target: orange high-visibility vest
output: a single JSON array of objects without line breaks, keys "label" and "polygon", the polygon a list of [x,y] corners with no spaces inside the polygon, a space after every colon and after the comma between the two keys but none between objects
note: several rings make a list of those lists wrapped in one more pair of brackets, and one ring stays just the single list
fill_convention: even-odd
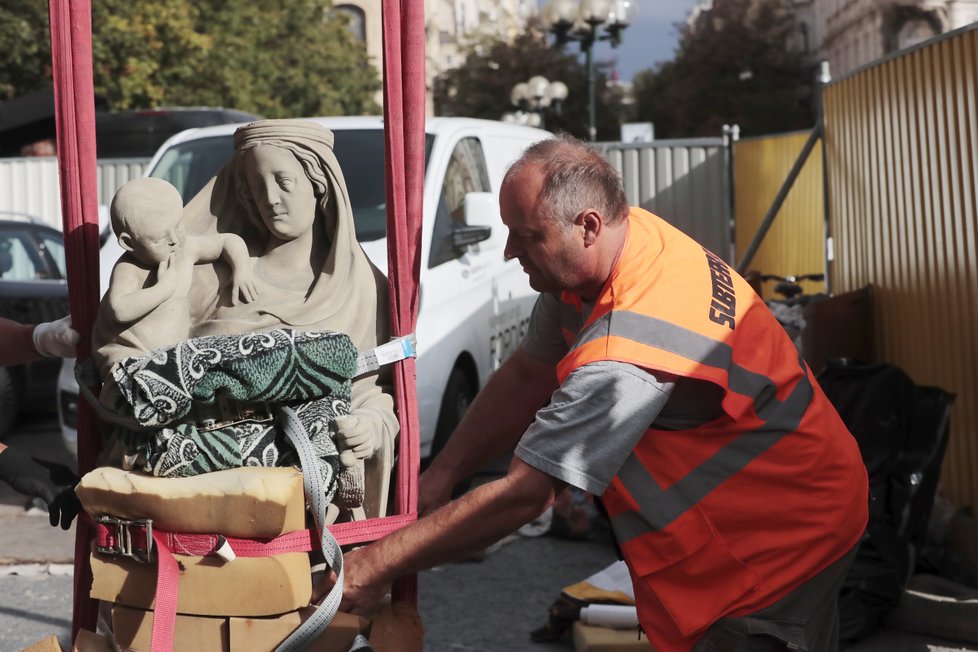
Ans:
[{"label": "orange high-visibility vest", "polygon": [[630,211],[626,245],[590,316],[583,322],[579,296],[564,292],[561,326],[570,349],[557,368],[561,382],[573,369],[595,361],[614,360],[716,384],[725,390],[722,417],[689,431],[647,430],[601,498],[632,576],[641,625],[658,652],[687,651],[712,623],[725,616],[747,615],[777,601],[851,550],[862,534],[868,517],[867,474],[857,445],[782,327],[749,285],[719,258],[653,214],[634,208]]}]

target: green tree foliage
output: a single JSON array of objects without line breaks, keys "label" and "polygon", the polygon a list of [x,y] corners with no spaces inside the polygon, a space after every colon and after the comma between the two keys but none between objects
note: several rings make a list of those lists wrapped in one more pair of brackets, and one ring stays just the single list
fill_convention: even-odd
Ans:
[{"label": "green tree foliage", "polygon": [[742,135],[773,133],[810,127],[813,123],[811,107],[811,69],[803,63],[801,54],[790,46],[797,32],[794,19],[783,0],[714,0],[712,10],[701,16],[694,29],[683,26],[678,51],[674,60],[638,74],[633,81],[636,120],[654,122],[657,137],[718,136],[724,124],[739,124]]},{"label": "green tree foliage", "polygon": [[[341,15],[330,14],[330,0],[93,0],[93,49],[95,90],[116,109],[185,105],[224,106],[272,117],[374,113],[380,110],[372,96],[380,87],[378,76],[368,61],[364,46],[351,36]],[[20,95],[49,85],[50,47],[45,3],[34,0],[8,0],[13,8],[0,10],[0,37],[3,43],[26,43],[33,47],[14,47],[0,53],[0,94]],[[25,34],[17,39],[8,38],[7,31]]]},{"label": "green tree foliage", "polygon": [[[529,27],[512,41],[488,40],[476,43],[470,47],[464,64],[459,68],[445,72],[435,80],[434,93],[435,114],[445,116],[459,116],[499,120],[504,113],[517,109],[511,104],[510,97],[513,86],[539,74],[550,80],[560,80],[568,86],[569,94],[557,116],[552,110],[545,112],[545,127],[552,131],[565,131],[581,138],[587,138],[587,70],[577,57],[549,44],[546,35],[532,23]],[[596,68],[597,127],[599,140],[618,140],[621,117],[621,92],[607,84],[606,64],[599,64]],[[565,48],[577,48],[571,42]]]},{"label": "green tree foliage", "polygon": [[51,58],[47,3],[36,0],[4,0],[0,5],[0,86],[0,100],[7,99],[43,89],[50,81]]}]

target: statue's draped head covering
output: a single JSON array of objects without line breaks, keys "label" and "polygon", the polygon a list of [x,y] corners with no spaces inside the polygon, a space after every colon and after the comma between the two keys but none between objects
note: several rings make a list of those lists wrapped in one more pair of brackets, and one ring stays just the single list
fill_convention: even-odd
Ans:
[{"label": "statue's draped head covering", "polygon": [[[330,130],[310,120],[283,119],[259,121],[239,128],[234,135],[235,152],[219,171],[213,183],[208,185],[186,206],[186,219],[190,232],[203,233],[213,231],[238,234],[245,240],[253,257],[262,257],[271,236],[255,206],[242,164],[249,150],[269,146],[289,151],[301,165],[312,185],[316,199],[316,218],[312,228],[324,230],[317,241],[328,248],[328,254],[305,298],[283,293],[274,297],[261,296],[256,303],[229,309],[225,299],[209,318],[236,320],[250,308],[257,322],[252,330],[280,325],[309,329],[328,329],[347,333],[360,349],[375,346],[378,341],[386,341],[388,317],[386,281],[367,259],[356,238],[352,210],[344,177],[332,149],[334,136]],[[246,321],[228,331],[248,330]]]}]

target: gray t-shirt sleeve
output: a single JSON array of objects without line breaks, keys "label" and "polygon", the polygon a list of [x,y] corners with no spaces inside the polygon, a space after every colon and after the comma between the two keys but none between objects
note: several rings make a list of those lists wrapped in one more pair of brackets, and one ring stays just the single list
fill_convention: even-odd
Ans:
[{"label": "gray t-shirt sleeve", "polygon": [[521,345],[524,350],[535,359],[555,365],[566,355],[568,348],[560,329],[560,300],[555,294],[547,293],[542,293],[538,297],[533,307],[525,336]]},{"label": "gray t-shirt sleeve", "polygon": [[671,382],[661,382],[644,370],[627,363],[611,361],[601,361],[585,365],[572,371],[553,395],[549,404],[538,412],[535,420],[525,432],[516,449],[516,455],[524,462],[551,476],[596,495],[602,494],[645,432],[654,421],[669,398],[675,384]]}]

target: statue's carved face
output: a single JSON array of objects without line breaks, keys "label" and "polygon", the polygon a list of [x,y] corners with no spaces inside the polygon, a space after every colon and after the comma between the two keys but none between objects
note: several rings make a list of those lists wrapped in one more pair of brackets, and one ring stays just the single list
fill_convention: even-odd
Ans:
[{"label": "statue's carved face", "polygon": [[312,185],[297,159],[288,150],[268,145],[263,145],[247,151],[243,162],[251,196],[266,227],[273,237],[283,240],[293,240],[310,231],[314,222],[316,213],[316,201]]},{"label": "statue's carved face", "polygon": [[119,243],[132,253],[135,258],[145,265],[157,265],[167,260],[170,256],[183,247],[186,237],[184,230],[182,211],[178,208],[168,212],[163,211],[150,213],[142,217],[152,219],[141,219],[130,227],[130,233],[123,233]]}]

